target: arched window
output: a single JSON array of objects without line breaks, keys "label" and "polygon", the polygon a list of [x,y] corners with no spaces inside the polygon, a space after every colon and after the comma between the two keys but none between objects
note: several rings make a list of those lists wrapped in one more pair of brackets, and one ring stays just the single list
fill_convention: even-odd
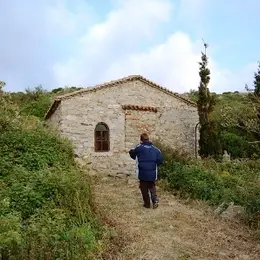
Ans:
[{"label": "arched window", "polygon": [[108,126],[104,123],[98,123],[95,128],[95,151],[98,152],[105,152],[109,151],[110,147],[109,138],[109,130]]}]

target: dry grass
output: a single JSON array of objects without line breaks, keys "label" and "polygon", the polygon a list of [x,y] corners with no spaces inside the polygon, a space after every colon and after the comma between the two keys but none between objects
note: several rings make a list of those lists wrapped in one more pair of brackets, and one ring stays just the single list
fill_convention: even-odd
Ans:
[{"label": "dry grass", "polygon": [[160,202],[159,208],[155,210],[151,209],[146,209],[142,207],[142,202],[137,182],[129,184],[126,179],[106,178],[99,178],[95,183],[95,199],[99,209],[105,217],[105,221],[111,226],[113,231],[112,242],[109,246],[104,254],[102,259],[127,260],[172,260],[176,259],[181,260],[190,259],[199,260],[208,259],[213,260],[217,259],[220,260],[231,259],[256,260],[260,260],[260,245],[254,240],[251,231],[244,226],[238,223],[228,222],[214,216],[210,210],[195,204],[191,205],[185,205],[183,201],[178,200],[173,196],[164,191],[158,191]]}]

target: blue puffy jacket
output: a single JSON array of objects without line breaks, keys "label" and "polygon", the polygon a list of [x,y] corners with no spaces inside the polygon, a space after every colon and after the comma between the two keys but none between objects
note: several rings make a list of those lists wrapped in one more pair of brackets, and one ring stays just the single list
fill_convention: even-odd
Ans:
[{"label": "blue puffy jacket", "polygon": [[158,166],[163,163],[163,156],[161,152],[157,147],[153,146],[152,141],[147,141],[149,142],[145,142],[138,145],[134,148],[129,151],[129,154],[132,159],[136,160],[136,171],[137,177],[139,180],[146,181],[153,181],[157,180],[157,166]]}]

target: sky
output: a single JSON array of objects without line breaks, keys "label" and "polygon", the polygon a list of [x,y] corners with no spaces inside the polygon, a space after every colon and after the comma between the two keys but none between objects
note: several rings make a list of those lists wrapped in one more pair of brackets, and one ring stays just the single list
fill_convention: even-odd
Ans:
[{"label": "sky", "polygon": [[49,90],[60,87],[71,86],[91,86],[130,75],[141,75],[173,91],[181,93],[198,88],[199,82],[199,63],[203,46],[203,40],[208,43],[209,47],[207,51],[211,73],[210,90],[219,93],[226,91],[244,91],[245,84],[252,85],[254,73],[257,69],[257,63],[260,59],[260,37],[259,30],[260,18],[258,10],[260,10],[260,1],[256,0],[217,0],[85,0],[46,0],[42,1],[28,0],[0,0],[0,79],[6,83],[5,91],[20,91],[40,85]]}]

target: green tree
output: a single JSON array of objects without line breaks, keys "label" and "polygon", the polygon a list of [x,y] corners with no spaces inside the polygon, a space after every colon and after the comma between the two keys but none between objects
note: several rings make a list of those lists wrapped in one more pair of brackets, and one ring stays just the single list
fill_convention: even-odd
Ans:
[{"label": "green tree", "polygon": [[3,93],[3,89],[6,84],[4,81],[0,81],[0,97]]},{"label": "green tree", "polygon": [[259,98],[260,98],[260,60],[258,63],[258,71],[254,73],[254,95]]},{"label": "green tree", "polygon": [[255,104],[254,109],[256,114],[257,128],[258,132],[257,137],[259,141],[260,139],[260,62],[258,62],[258,71],[254,73],[254,90]]},{"label": "green tree", "polygon": [[258,62],[258,67],[257,72],[254,73],[254,76],[253,89],[249,89],[248,85],[246,85],[246,89],[249,93],[248,95],[250,100],[251,104],[250,104],[252,108],[254,117],[255,118],[251,119],[251,126],[254,126],[248,129],[248,130],[254,133],[258,141],[256,142],[259,142],[260,140],[260,62]]},{"label": "green tree", "polygon": [[250,96],[250,98],[252,102],[254,110],[256,117],[257,124],[258,128],[259,131],[260,129],[260,62],[258,62],[258,68],[257,72],[254,73],[254,80],[253,84],[254,84],[253,92]]},{"label": "green tree", "polygon": [[25,94],[20,97],[20,104],[19,104],[21,111],[22,114],[35,116],[41,119],[43,119],[45,114],[50,106],[51,104],[51,98],[50,93],[46,90],[40,85],[38,86],[37,86],[33,89],[26,89]]},{"label": "green tree", "polygon": [[202,54],[201,58],[201,62],[199,62],[200,67],[199,72],[200,78],[201,78],[199,87],[197,104],[198,108],[199,121],[200,125],[200,134],[199,147],[200,145],[199,153],[201,157],[207,157],[212,156],[216,158],[222,153],[221,146],[219,139],[219,131],[216,122],[210,119],[211,112],[213,111],[215,100],[213,96],[211,96],[208,86],[210,81],[210,71],[208,67],[208,58],[206,52],[208,46],[205,42],[204,44],[205,51]]},{"label": "green tree", "polygon": [[3,88],[6,84],[4,81],[0,81],[0,88]]}]

